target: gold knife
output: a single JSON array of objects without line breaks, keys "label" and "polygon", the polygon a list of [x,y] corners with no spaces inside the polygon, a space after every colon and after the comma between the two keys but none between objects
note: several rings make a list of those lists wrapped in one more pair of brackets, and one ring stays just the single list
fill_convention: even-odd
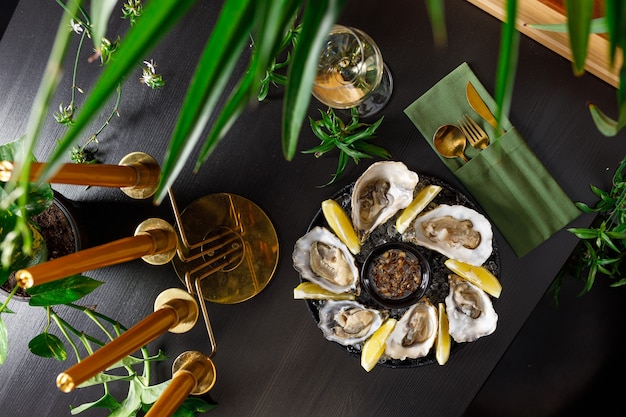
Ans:
[{"label": "gold knife", "polygon": [[[497,124],[496,119],[482,99],[479,95],[474,86],[468,81],[466,88],[466,96],[469,103],[471,107],[497,131]],[[504,131],[501,127],[500,134],[504,133]]]}]

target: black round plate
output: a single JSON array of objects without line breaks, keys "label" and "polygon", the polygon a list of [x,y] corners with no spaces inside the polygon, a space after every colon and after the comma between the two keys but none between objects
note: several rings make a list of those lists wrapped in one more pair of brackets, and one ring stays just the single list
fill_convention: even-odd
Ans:
[{"label": "black round plate", "polygon": [[[443,264],[449,258],[437,252],[420,246],[416,246],[417,250],[421,252],[430,266],[430,283],[425,295],[436,307],[439,302],[443,302],[449,291],[448,275],[452,272]],[[473,209],[484,215],[483,211],[472,202],[467,196],[440,179],[418,173],[419,179],[416,192],[430,184],[441,186],[442,190],[424,211],[428,211],[434,207],[442,204],[455,205],[462,205]],[[380,246],[390,242],[402,242],[401,236],[395,228],[397,214],[389,220],[375,229],[362,245],[360,253],[355,257],[359,271],[371,251]],[[396,368],[421,366],[436,363],[434,349],[431,349],[428,355],[422,358],[401,360],[391,359],[382,359],[378,365]],[[332,197],[336,201],[349,213],[351,212],[351,196],[354,182],[342,189]],[[483,265],[498,278],[500,270],[500,263],[498,247],[494,238],[492,254]],[[382,310],[381,306],[366,291],[362,290],[355,300],[366,306],[377,309]],[[319,324],[319,309],[327,301],[323,300],[305,300],[315,322]],[[309,225],[307,232],[317,226],[325,227],[332,231],[326,221],[320,208]],[[343,346],[335,343],[351,355],[360,357],[362,346]],[[408,307],[385,309],[390,317],[399,319]],[[452,341],[451,354],[455,353],[463,344]]]}]

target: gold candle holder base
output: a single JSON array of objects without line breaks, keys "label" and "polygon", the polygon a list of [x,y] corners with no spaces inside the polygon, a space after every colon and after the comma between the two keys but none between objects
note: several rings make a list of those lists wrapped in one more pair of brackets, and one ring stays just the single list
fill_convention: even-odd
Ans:
[{"label": "gold candle holder base", "polygon": [[138,184],[134,186],[119,188],[122,192],[134,199],[145,199],[153,196],[158,188],[160,173],[160,167],[157,161],[151,156],[142,152],[132,152],[121,159],[118,165],[129,165],[134,167],[138,170],[139,181],[144,184]]},{"label": "gold candle holder base", "polygon": [[214,364],[210,357],[198,351],[187,351],[179,355],[175,360],[172,366],[172,374],[174,378],[179,371],[184,371],[191,372],[196,378],[196,385],[189,393],[193,395],[200,395],[204,394],[212,389],[216,381],[216,369]]},{"label": "gold candle holder base", "polygon": [[155,239],[157,244],[160,243],[163,245],[163,249],[154,254],[142,256],[142,260],[151,265],[164,265],[173,259],[176,254],[177,248],[177,243],[178,239],[175,228],[163,219],[155,218],[149,218],[138,225],[134,234],[135,236],[144,233],[154,234],[159,233],[161,239]]},{"label": "gold candle holder base", "polygon": [[[270,281],[277,267],[279,250],[277,234],[272,223],[266,214],[253,202],[236,194],[222,193],[206,195],[194,201],[180,213],[170,190],[170,196],[182,244],[178,248],[178,254],[172,261],[176,272],[190,292],[196,292],[209,301],[224,304],[232,304],[242,302],[251,298],[263,290]],[[193,287],[198,287],[200,291],[195,291]]]}]

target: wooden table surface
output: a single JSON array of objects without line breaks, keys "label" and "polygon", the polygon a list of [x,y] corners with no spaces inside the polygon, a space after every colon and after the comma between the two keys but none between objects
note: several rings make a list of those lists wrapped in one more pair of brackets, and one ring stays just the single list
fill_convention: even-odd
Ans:
[{"label": "wooden table surface", "polygon": [[[500,250],[503,293],[496,306],[499,318],[497,331],[454,352],[448,364],[399,369],[378,367],[366,374],[356,358],[322,337],[304,301],[293,299],[293,288],[300,282],[290,257],[296,240],[305,233],[321,202],[354,180],[371,164],[369,160],[350,165],[337,184],[322,188],[336,168],[336,154],[319,159],[299,152],[291,163],[283,159],[280,140],[281,94],[275,90],[267,101],[247,109],[197,175],[190,162],[172,188],[181,208],[208,194],[226,192],[241,195],[255,202],[266,212],[276,228],[280,248],[278,267],[268,287],[247,302],[229,305],[211,303],[207,306],[216,339],[217,384],[208,396],[219,405],[209,413],[213,416],[459,416],[464,412],[538,302],[578,241],[564,229],[522,258],[517,257],[496,229],[495,237]],[[424,2],[407,2],[393,6],[371,0],[349,1],[338,22],[360,28],[376,39],[395,81],[393,97],[385,109],[377,143],[417,173],[437,177],[462,190],[454,175],[444,166],[402,110],[463,62],[467,62],[489,91],[493,93],[501,22],[465,1],[446,2],[446,16],[449,39],[445,48],[435,48]],[[626,149],[623,133],[606,139],[596,129],[585,105],[593,101],[609,114],[616,115],[616,90],[593,76],[573,77],[570,63],[534,41],[522,37],[510,120],[573,201],[595,202],[589,184],[606,188]],[[156,61],[167,85],[155,92],[138,83],[139,72],[130,76],[124,87],[119,113],[100,137],[99,151],[103,162],[114,164],[131,151],[144,151],[161,162],[198,55],[209,34],[221,2],[199,1],[192,13],[145,57]],[[9,331],[9,357],[0,368],[0,407],[4,416],[70,415],[70,407],[98,399],[101,394],[99,386],[63,394],[55,387],[55,376],[75,362],[73,358],[64,363],[32,355],[27,342],[46,326],[44,311],[16,301],[10,305],[17,315],[3,316]],[[62,11],[54,1],[21,0],[0,42],[0,142],[15,140],[24,133],[28,115]],[[154,266],[139,260],[84,273],[106,283],[83,301],[129,327],[150,313],[157,294],[170,287],[183,287],[171,265]],[[91,247],[130,235],[141,221],[152,216],[172,221],[170,206],[130,198],[118,190],[59,185],[53,187],[74,202]],[[169,379],[172,360],[183,351],[208,349],[205,328],[197,326],[185,335],[164,334],[148,346],[151,353],[163,349],[170,358],[156,366],[152,383]],[[64,129],[48,118],[36,156],[44,161]],[[78,84],[87,91],[100,70],[98,62],[90,65],[81,61]],[[53,102],[69,102],[71,62]],[[300,136],[299,151],[318,144],[306,124]],[[123,19],[113,19],[108,34],[122,33],[127,26]],[[63,313],[78,327],[89,323],[75,311]],[[569,226],[588,226],[593,217],[583,214]],[[312,99],[309,114],[315,117],[322,106]],[[125,385],[112,386],[112,395],[123,396]],[[105,411],[89,411],[84,415],[104,415]]]}]

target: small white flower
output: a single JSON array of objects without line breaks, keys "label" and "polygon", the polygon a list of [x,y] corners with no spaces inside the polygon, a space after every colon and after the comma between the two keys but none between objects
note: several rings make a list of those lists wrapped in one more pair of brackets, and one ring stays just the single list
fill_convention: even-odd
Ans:
[{"label": "small white flower", "polygon": [[78,34],[81,34],[83,31],[84,30],[81,24],[73,19],[71,19],[70,24],[71,30]]},{"label": "small white flower", "polygon": [[156,72],[155,68],[156,66],[153,60],[149,60],[151,61],[143,61],[143,63],[149,70],[152,74],[155,74]]}]

